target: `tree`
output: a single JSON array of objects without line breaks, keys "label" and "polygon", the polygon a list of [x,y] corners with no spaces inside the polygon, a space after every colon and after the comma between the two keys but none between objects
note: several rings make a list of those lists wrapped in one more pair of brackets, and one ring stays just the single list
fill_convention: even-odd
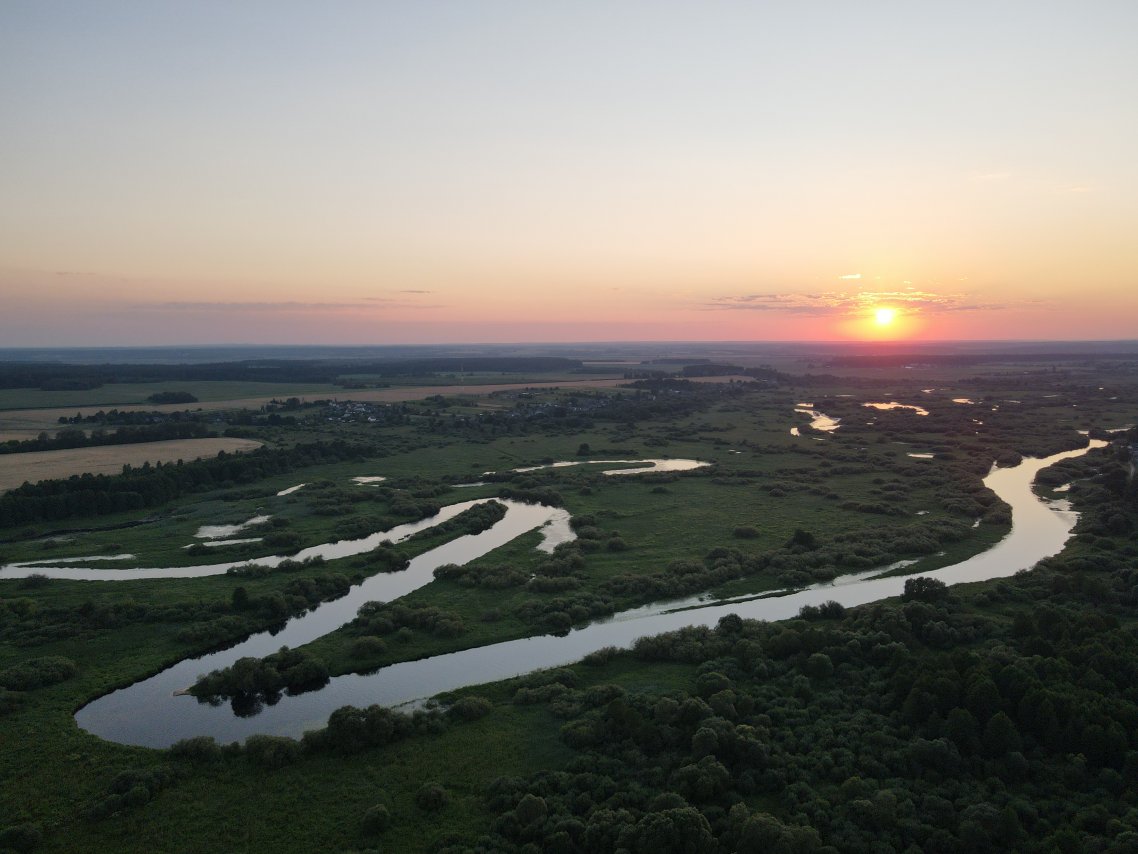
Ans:
[{"label": "tree", "polygon": [[538,823],[544,819],[548,813],[548,808],[545,800],[528,792],[519,802],[515,810],[515,814],[520,824],[524,827]]},{"label": "tree", "polygon": [[715,854],[718,847],[706,817],[691,806],[646,814],[637,824],[634,831],[635,841],[633,850],[639,854]]},{"label": "tree", "polygon": [[818,546],[815,536],[811,533],[797,527],[785,547],[790,548],[800,547],[805,550],[816,550]]},{"label": "tree", "polygon": [[391,819],[391,814],[387,806],[383,804],[376,804],[368,809],[364,815],[362,823],[362,828],[365,833],[370,834],[376,834],[381,832],[389,826]]},{"label": "tree", "polygon": [[941,601],[948,596],[947,584],[936,579],[925,577],[908,578],[904,583],[903,601],[919,601],[933,603]]},{"label": "tree", "polygon": [[825,679],[833,675],[834,667],[831,659],[828,655],[819,652],[811,654],[807,659],[804,666],[807,675],[814,679]]},{"label": "tree", "polygon": [[445,789],[441,784],[434,782],[424,784],[416,793],[415,798],[416,805],[427,811],[435,811],[440,809],[448,803],[449,797]]},{"label": "tree", "polygon": [[962,754],[969,754],[975,752],[978,742],[978,725],[974,716],[967,709],[959,708],[952,709],[947,718],[945,732],[949,739],[955,743]]}]

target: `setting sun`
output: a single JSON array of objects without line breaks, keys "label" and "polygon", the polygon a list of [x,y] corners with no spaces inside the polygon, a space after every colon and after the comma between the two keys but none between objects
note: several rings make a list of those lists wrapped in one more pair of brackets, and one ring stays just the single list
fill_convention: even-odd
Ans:
[{"label": "setting sun", "polygon": [[896,310],[891,308],[880,308],[875,311],[875,317],[877,325],[886,326],[893,322],[896,316]]}]

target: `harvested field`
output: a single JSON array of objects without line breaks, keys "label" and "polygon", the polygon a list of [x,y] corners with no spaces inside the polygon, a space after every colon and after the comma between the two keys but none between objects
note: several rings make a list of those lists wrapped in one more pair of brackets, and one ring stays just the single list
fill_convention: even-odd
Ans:
[{"label": "harvested field", "polygon": [[260,442],[246,439],[228,438],[202,438],[110,446],[0,455],[0,492],[17,487],[27,481],[62,478],[89,472],[97,474],[119,474],[124,464],[139,466],[146,462],[174,462],[181,459],[186,461],[216,455],[219,451],[236,452],[247,451],[260,446]]}]

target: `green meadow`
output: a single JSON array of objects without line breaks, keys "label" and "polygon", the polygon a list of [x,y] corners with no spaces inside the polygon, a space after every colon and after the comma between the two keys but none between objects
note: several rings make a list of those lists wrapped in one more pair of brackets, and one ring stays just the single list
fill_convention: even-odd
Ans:
[{"label": "green meadow", "polygon": [[[647,602],[702,593],[736,597],[801,586],[906,559],[913,573],[956,562],[988,548],[1008,531],[1007,512],[980,483],[994,460],[1008,455],[1053,453],[1082,443],[1078,430],[1123,427],[1138,416],[1132,397],[1069,381],[1058,389],[1014,382],[1015,374],[994,381],[909,382],[788,379],[779,385],[686,385],[581,391],[564,389],[466,400],[443,398],[392,405],[371,422],[322,407],[301,407],[294,425],[243,428],[275,453],[309,442],[350,442],[349,458],[276,470],[258,462],[139,510],[32,520],[0,530],[0,561],[9,562],[128,553],[135,557],[105,569],[249,560],[385,530],[460,500],[514,496],[557,503],[571,514],[577,539],[551,556],[537,551],[533,532],[302,648],[334,675],[576,626]],[[707,661],[645,654],[604,657],[573,668],[572,684],[523,680],[463,690],[415,720],[399,738],[347,750],[332,735],[300,743],[152,750],[108,743],[77,728],[72,714],[97,696],[311,608],[383,567],[366,554],[256,574],[109,583],[0,578],[0,669],[10,680],[0,698],[0,841],[16,850],[440,851],[594,849],[575,825],[527,834],[503,819],[492,792],[522,779],[560,815],[551,774],[580,773],[582,757],[601,736],[581,736],[592,697],[627,697],[630,710],[650,698],[697,695],[715,654],[705,637]],[[630,744],[613,753],[626,770],[604,772],[628,796],[629,822],[651,813],[649,792],[666,785],[645,772],[627,780],[649,748]],[[689,458],[710,464],[687,472],[607,476],[587,460]],[[189,550],[199,526],[242,523],[258,514],[271,520],[234,536],[269,538],[258,543]],[[748,810],[766,809],[787,827],[804,822],[773,788],[737,794]],[[710,832],[727,845],[729,801],[707,800],[680,787],[683,803],[701,808]],[[838,431],[820,434],[792,410],[803,401],[842,421]],[[401,560],[427,550],[451,535],[427,533],[394,548]],[[865,409],[875,399],[924,406],[931,415]],[[605,801],[594,791],[573,818],[584,828]],[[748,707],[746,679],[738,676],[734,712]],[[585,464],[519,473],[513,469],[567,460]],[[1000,626],[1013,618],[993,601],[983,605]],[[234,397],[267,393],[242,383],[226,391]],[[356,476],[383,476],[381,484],[357,485]],[[942,620],[959,637],[963,616]],[[458,697],[478,697],[465,717]],[[301,393],[274,385],[273,397]],[[16,391],[0,405],[27,400]],[[1133,380],[1110,376],[1115,389]]]}]

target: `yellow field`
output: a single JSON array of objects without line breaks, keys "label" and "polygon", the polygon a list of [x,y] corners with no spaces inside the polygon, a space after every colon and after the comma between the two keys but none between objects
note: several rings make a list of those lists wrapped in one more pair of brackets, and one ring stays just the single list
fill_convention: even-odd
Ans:
[{"label": "yellow field", "polygon": [[216,455],[220,451],[235,452],[246,451],[261,446],[259,441],[233,438],[202,438],[99,447],[0,455],[0,492],[17,487],[27,481],[34,482],[45,479],[63,478],[88,472],[98,474],[119,474],[124,464],[139,466],[146,462],[174,462],[180,459],[189,460]]}]

